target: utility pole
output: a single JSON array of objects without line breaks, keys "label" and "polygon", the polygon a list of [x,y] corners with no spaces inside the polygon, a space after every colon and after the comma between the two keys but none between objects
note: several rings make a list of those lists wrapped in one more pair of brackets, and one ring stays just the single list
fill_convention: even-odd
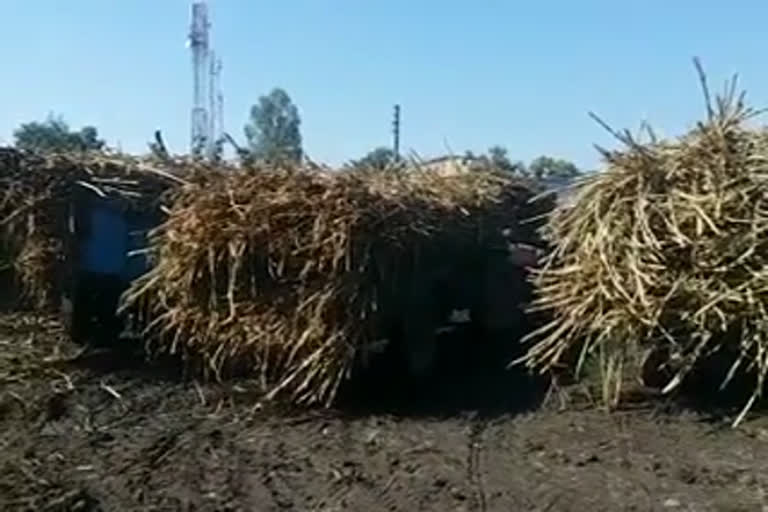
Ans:
[{"label": "utility pole", "polygon": [[215,116],[216,108],[215,102],[216,86],[216,58],[214,50],[210,50],[208,62],[209,66],[208,81],[208,123],[206,141],[206,153],[209,159],[212,159],[215,151],[216,142],[215,138],[216,122]]},{"label": "utility pole", "polygon": [[223,95],[221,91],[220,79],[221,75],[222,65],[221,59],[216,57],[215,53],[212,50],[210,54],[209,93],[209,127],[207,139],[208,141],[208,154],[209,158],[214,159],[223,129]]},{"label": "utility pole", "polygon": [[210,25],[206,1],[195,1],[192,5],[192,21],[189,35],[188,44],[192,51],[193,77],[193,103],[191,115],[191,153],[198,156],[204,152],[209,143],[209,112],[206,106],[206,92],[209,52],[209,33]]},{"label": "utility pole", "polygon": [[393,147],[396,160],[400,159],[400,120],[400,105],[396,104],[394,107],[394,114],[393,129],[394,143]]}]

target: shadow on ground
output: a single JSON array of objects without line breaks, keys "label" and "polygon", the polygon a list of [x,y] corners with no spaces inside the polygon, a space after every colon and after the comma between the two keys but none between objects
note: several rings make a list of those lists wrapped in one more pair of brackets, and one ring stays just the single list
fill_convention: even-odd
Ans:
[{"label": "shadow on ground", "polygon": [[[547,377],[536,377],[519,367],[507,368],[507,363],[522,353],[519,342],[512,336],[507,344],[512,350],[502,351],[487,340],[473,336],[468,331],[459,331],[441,337],[437,363],[434,374],[420,379],[408,377],[402,361],[393,350],[383,354],[373,361],[370,369],[342,384],[335,404],[329,412],[350,418],[377,415],[414,418],[444,418],[469,415],[476,417],[495,417],[533,410],[541,404],[549,385]],[[103,348],[87,348],[70,364],[97,375],[122,375],[149,381],[180,383],[199,376],[199,372],[191,372],[178,357],[169,356],[149,358],[140,340],[122,339]],[[245,379],[229,378],[222,383],[221,388],[254,387]],[[295,413],[304,414],[307,410],[273,404],[275,411],[290,416]],[[252,389],[247,395],[257,403],[260,394]],[[237,393],[244,399],[247,394]]]},{"label": "shadow on ground", "polygon": [[[343,383],[334,406],[328,413],[353,418],[381,415],[414,419],[464,417],[490,418],[529,412],[539,409],[550,388],[550,377],[533,375],[520,366],[509,367],[508,363],[523,355],[525,348],[519,341],[520,333],[508,333],[502,343],[492,341],[472,332],[468,327],[461,327],[440,337],[438,359],[434,373],[421,379],[409,378],[402,359],[393,349],[375,358],[368,370]],[[739,372],[728,386],[721,390],[720,385],[737,355],[714,354],[701,362],[677,392],[667,397],[642,393],[630,401],[633,408],[637,400],[668,414],[690,411],[712,422],[732,421],[741,411],[753,392],[756,380],[755,372]],[[109,342],[102,341],[99,347],[82,347],[80,354],[68,360],[67,366],[99,376],[135,379],[148,382],[179,384],[199,380],[201,371],[175,356],[148,357],[141,339],[123,339]],[[263,396],[253,382],[243,378],[230,378],[217,387],[219,393],[231,393],[235,402],[260,403]],[[282,415],[292,416],[305,414],[307,409],[274,404],[269,408]],[[765,400],[758,400],[752,408],[752,413],[765,413],[768,408]],[[23,326],[15,327],[17,336],[39,328],[33,325]],[[13,307],[13,300],[0,301],[0,306]],[[662,380],[666,383],[670,375],[665,375]],[[579,386],[566,386],[575,390]]]},{"label": "shadow on ground", "polygon": [[[739,415],[752,396],[757,385],[758,379],[757,371],[753,368],[747,368],[749,363],[744,363],[739,370],[728,380],[729,371],[738,359],[738,354],[722,350],[701,359],[673,397],[679,406],[695,412],[713,422],[731,420]],[[751,413],[765,413],[768,409],[768,405],[765,400],[757,399],[751,408]],[[768,390],[764,387],[762,395],[764,398]]]},{"label": "shadow on ground", "polygon": [[16,284],[10,271],[0,269],[0,313],[5,313],[10,312],[18,308],[19,304],[19,292]]},{"label": "shadow on ground", "polygon": [[440,337],[436,368],[433,373],[423,378],[410,378],[394,348],[373,360],[369,370],[354,377],[342,386],[337,403],[337,410],[354,416],[382,414],[414,418],[425,417],[441,418],[466,415],[489,417],[521,413],[539,407],[549,386],[548,378],[532,376],[521,367],[508,368],[508,363],[522,354],[523,349],[515,332],[508,334],[503,342],[494,342],[472,332],[470,328],[460,328]]},{"label": "shadow on ground", "polygon": [[86,370],[96,375],[127,374],[143,379],[172,382],[183,382],[187,375],[182,362],[179,357],[169,356],[156,356],[150,357],[144,348],[143,342],[139,339],[121,339],[101,347],[83,347],[82,353],[75,359],[71,361],[72,366],[79,369]]}]

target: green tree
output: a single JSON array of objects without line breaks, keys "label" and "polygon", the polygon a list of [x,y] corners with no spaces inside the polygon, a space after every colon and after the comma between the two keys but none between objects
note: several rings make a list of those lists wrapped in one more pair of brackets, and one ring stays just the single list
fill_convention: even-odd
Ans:
[{"label": "green tree", "polygon": [[555,178],[570,178],[575,177],[581,174],[580,170],[576,165],[569,161],[545,156],[540,156],[531,162],[529,166],[529,171],[531,175],[538,179]]},{"label": "green tree", "polygon": [[56,152],[102,150],[106,143],[99,138],[97,129],[92,126],[85,126],[79,131],[72,131],[63,118],[50,115],[44,122],[35,121],[22,124],[14,133],[15,144],[18,149],[45,152]]},{"label": "green tree", "polygon": [[283,89],[275,88],[267,95],[259,98],[259,103],[253,106],[250,113],[250,121],[245,127],[245,134],[251,155],[256,159],[272,161],[279,160],[285,160],[297,162],[301,161],[303,155],[302,140],[300,129],[301,120],[298,110],[287,93]]},{"label": "green tree", "polygon": [[352,162],[353,167],[365,169],[387,169],[393,166],[399,159],[392,148],[385,147],[381,146],[371,151],[361,159]]},{"label": "green tree", "polygon": [[509,158],[507,149],[499,145],[495,145],[488,149],[488,158],[490,162],[494,167],[512,173],[523,175],[526,173],[525,165],[521,162],[512,162]]}]

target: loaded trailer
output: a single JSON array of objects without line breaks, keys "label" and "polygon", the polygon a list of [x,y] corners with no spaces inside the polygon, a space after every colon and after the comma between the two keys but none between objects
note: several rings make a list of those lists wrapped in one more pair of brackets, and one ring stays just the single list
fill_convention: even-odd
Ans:
[{"label": "loaded trailer", "polygon": [[126,327],[124,320],[117,313],[120,297],[128,288],[132,281],[148,270],[149,264],[146,253],[147,233],[162,222],[160,214],[151,208],[140,210],[118,199],[103,196],[88,188],[83,188],[75,197],[70,208],[68,221],[69,241],[65,250],[65,272],[62,293],[62,311],[69,334],[74,342],[102,345],[111,343],[118,338]]}]

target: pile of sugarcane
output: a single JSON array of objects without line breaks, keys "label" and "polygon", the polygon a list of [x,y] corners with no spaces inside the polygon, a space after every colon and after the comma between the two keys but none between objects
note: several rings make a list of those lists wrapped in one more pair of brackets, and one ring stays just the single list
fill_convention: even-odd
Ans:
[{"label": "pile of sugarcane", "polygon": [[43,307],[54,303],[58,282],[63,274],[64,256],[69,230],[68,220],[71,207],[79,190],[88,190],[102,197],[109,197],[121,202],[128,208],[146,209],[156,207],[166,193],[185,181],[171,172],[160,168],[157,163],[127,156],[100,152],[61,154],[37,154],[12,148],[0,148],[0,252],[12,267],[15,278],[20,284],[25,296],[36,306]]},{"label": "pile of sugarcane", "polygon": [[298,404],[331,404],[339,386],[355,364],[372,352],[382,320],[393,305],[385,299],[404,280],[424,278],[422,271],[435,264],[435,258],[448,259],[498,240],[504,230],[530,242],[537,236],[535,223],[526,223],[542,206],[528,204],[534,193],[530,185],[496,172],[479,172],[444,178],[428,172],[366,171],[347,170],[334,172],[290,166],[261,166],[234,173],[211,174],[205,182],[184,188],[170,210],[168,221],[151,237],[153,270],[136,281],[124,297],[124,306],[145,312],[146,337],[151,351],[181,354],[189,361],[203,362],[207,377],[219,378],[228,373],[244,371],[258,379],[270,398],[281,397]]},{"label": "pile of sugarcane", "polygon": [[672,392],[709,357],[717,353],[731,353],[729,368],[723,368],[724,385],[738,373],[754,377],[754,390],[736,424],[761,396],[768,365],[768,133],[746,125],[758,112],[744,104],[744,94],[736,95],[736,78],[727,85],[725,93],[711,101],[704,74],[699,69],[707,104],[707,118],[684,136],[674,140],[640,142],[627,133],[613,133],[627,145],[624,151],[604,152],[605,170],[578,186],[573,204],[557,209],[545,231],[554,249],[536,277],[538,296],[535,307],[552,315],[553,321],[528,338],[533,342],[525,360],[529,366],[548,370],[564,364],[579,366],[592,355],[600,361],[604,400],[609,407],[618,405],[627,370],[639,354],[654,354],[654,362],[664,367],[664,392]]}]

